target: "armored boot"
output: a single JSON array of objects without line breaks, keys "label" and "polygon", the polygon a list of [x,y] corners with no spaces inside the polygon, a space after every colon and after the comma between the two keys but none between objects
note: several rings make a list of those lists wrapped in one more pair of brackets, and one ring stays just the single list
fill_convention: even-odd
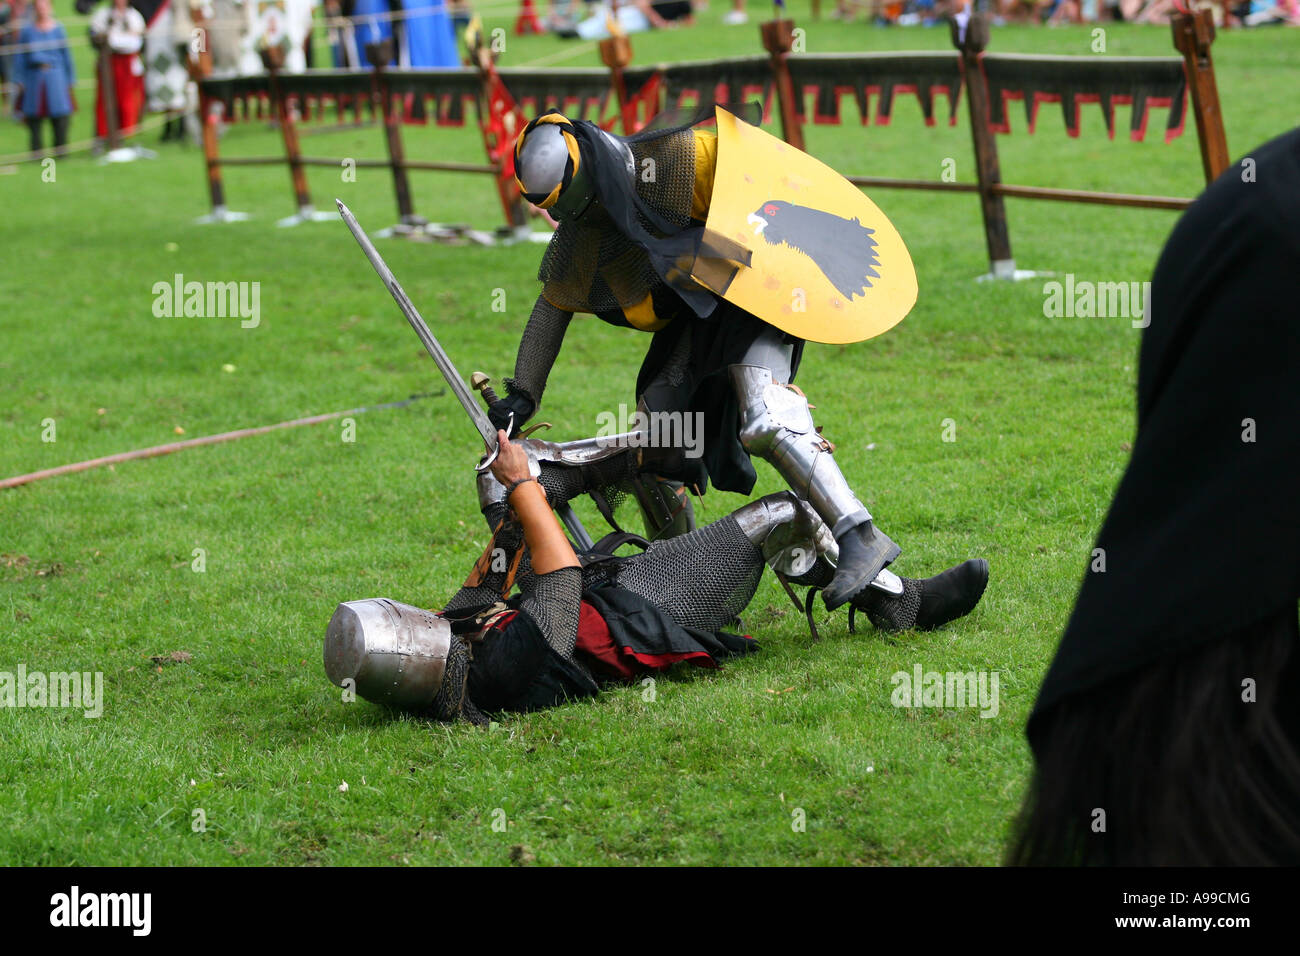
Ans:
[{"label": "armored boot", "polygon": [[729,373],[741,407],[740,439],[746,450],[771,462],[797,496],[809,502],[831,531],[839,551],[835,576],[822,593],[827,609],[836,609],[863,591],[900,552],[900,548],[873,524],[871,515],[854,494],[835,461],[829,443],[816,431],[806,397],[791,387],[775,382],[770,368],[753,365],[731,365]]},{"label": "armored boot", "polygon": [[873,588],[865,590],[853,598],[853,606],[864,611],[875,626],[883,630],[932,630],[968,614],[977,605],[985,590],[988,579],[988,562],[982,558],[969,560],[932,577],[923,579],[900,578],[903,593],[895,595]]}]

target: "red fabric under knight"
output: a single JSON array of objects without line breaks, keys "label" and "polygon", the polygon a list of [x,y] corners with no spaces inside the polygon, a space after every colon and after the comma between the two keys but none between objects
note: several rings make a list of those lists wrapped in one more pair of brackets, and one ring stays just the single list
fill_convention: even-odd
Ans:
[{"label": "red fabric under knight", "polygon": [[681,661],[688,661],[697,666],[715,668],[719,665],[707,652],[675,653],[656,655],[637,653],[630,648],[617,646],[603,618],[591,604],[581,601],[576,651],[584,655],[584,662],[597,679],[634,681],[638,675],[651,671],[664,670]]}]

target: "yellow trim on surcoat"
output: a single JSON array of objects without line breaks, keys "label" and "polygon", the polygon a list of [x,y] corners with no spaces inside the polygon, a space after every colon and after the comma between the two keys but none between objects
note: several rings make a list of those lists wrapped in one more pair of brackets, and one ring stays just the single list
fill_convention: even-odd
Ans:
[{"label": "yellow trim on surcoat", "polygon": [[717,157],[717,137],[714,132],[697,128],[692,130],[695,138],[696,154],[694,183],[691,214],[694,219],[701,220],[707,219],[714,182]]}]

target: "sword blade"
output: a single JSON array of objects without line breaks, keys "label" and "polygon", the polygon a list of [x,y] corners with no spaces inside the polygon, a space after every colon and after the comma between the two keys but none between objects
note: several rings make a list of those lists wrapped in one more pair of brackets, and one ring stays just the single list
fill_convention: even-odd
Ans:
[{"label": "sword blade", "polygon": [[468,415],[490,451],[497,449],[497,429],[490,421],[450,359],[401,286],[349,209],[342,201],[336,199],[340,215],[411,326],[434,361],[448,385]]}]

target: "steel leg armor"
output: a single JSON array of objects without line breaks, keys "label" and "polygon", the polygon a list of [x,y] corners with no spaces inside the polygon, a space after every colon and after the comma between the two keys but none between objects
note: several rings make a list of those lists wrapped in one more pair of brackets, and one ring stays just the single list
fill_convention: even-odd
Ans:
[{"label": "steel leg armor", "polygon": [[740,439],[746,450],[771,462],[796,494],[807,501],[829,527],[840,549],[840,564],[834,579],[823,595],[829,609],[842,605],[869,584],[901,552],[897,545],[872,525],[871,516],[853,492],[833,458],[830,445],[816,430],[806,398],[799,392],[774,380],[771,368],[755,365],[732,365],[729,372],[742,409]]},{"label": "steel leg armor", "polygon": [[[748,538],[761,549],[766,563],[777,573],[794,583],[821,587],[830,581],[836,570],[839,548],[829,528],[809,503],[788,490],[765,496],[742,507],[732,514]],[[903,580],[887,569],[882,569],[870,583],[870,588],[886,595],[897,596],[903,593]]]}]

